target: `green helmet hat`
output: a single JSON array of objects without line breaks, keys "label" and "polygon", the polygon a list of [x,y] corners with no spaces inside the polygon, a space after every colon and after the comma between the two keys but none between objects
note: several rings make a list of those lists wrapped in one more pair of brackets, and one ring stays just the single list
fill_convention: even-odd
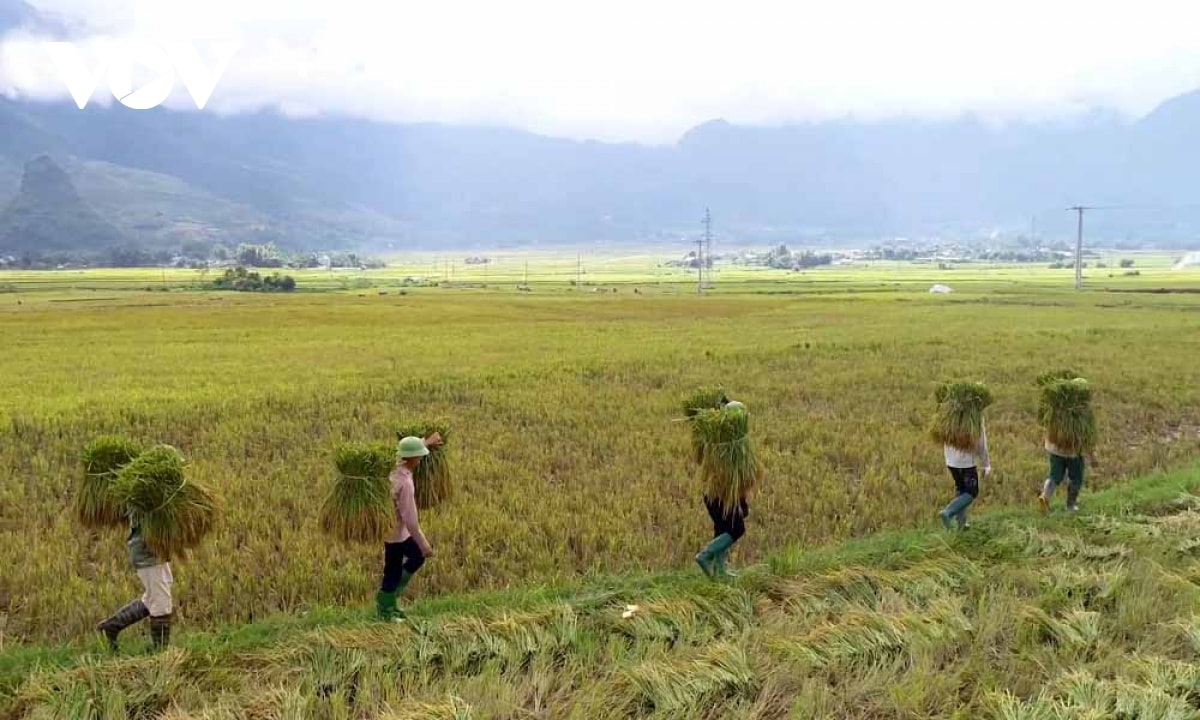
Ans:
[{"label": "green helmet hat", "polygon": [[726,403],[723,409],[730,410],[735,410],[746,411],[746,406],[742,402],[733,400]]},{"label": "green helmet hat", "polygon": [[398,456],[402,459],[408,459],[428,456],[429,451],[422,439],[414,436],[405,437],[399,441],[398,450]]}]

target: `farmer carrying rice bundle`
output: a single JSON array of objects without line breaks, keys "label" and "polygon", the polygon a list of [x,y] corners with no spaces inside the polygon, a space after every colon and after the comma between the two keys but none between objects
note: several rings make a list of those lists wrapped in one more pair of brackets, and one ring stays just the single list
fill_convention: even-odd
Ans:
[{"label": "farmer carrying rice bundle", "polygon": [[990,391],[980,383],[954,383],[941,385],[934,395],[938,403],[930,432],[933,439],[943,444],[945,462],[955,484],[955,498],[938,514],[943,525],[948,531],[955,525],[960,529],[967,529],[967,509],[979,495],[979,465],[981,464],[986,477],[991,471],[983,412],[993,401]]},{"label": "farmer carrying rice bundle", "polygon": [[404,621],[405,616],[396,601],[426,560],[434,556],[434,550],[420,529],[413,472],[432,449],[442,445],[442,438],[435,432],[426,438],[409,436],[400,440],[397,451],[397,462],[390,476],[392,502],[394,514],[394,526],[384,545],[384,564],[380,588],[376,596],[377,615],[384,620]]},{"label": "farmer carrying rice bundle", "polygon": [[1066,506],[1070,512],[1078,511],[1078,497],[1083,485],[1085,470],[1085,456],[1095,465],[1093,453],[1097,435],[1095,417],[1091,405],[1092,391],[1088,381],[1069,371],[1043,374],[1037,381],[1042,390],[1037,418],[1046,432],[1044,445],[1049,461],[1049,474],[1038,497],[1042,509],[1048,511],[1051,500],[1057,487],[1065,478],[1068,482]]},{"label": "farmer carrying rice bundle", "polygon": [[217,512],[217,499],[207,488],[185,476],[185,460],[174,447],[159,445],[140,454],[117,472],[108,491],[108,497],[126,514],[129,530],[126,541],[129,560],[143,586],[143,594],[97,626],[112,650],[118,649],[118,635],[129,626],[148,618],[151,642],[156,649],[168,643],[173,614],[171,559],[184,556],[198,545],[214,526]]},{"label": "farmer carrying rice bundle", "polygon": [[761,478],[763,468],[754,454],[748,437],[749,421],[745,405],[727,399],[722,392],[712,397],[720,409],[699,409],[689,416],[693,426],[693,446],[699,465],[698,473],[704,488],[703,501],[713,525],[713,539],[695,556],[695,561],[705,575],[711,578],[727,577],[726,562],[731,548],[745,533],[745,520],[749,515],[748,500]]}]

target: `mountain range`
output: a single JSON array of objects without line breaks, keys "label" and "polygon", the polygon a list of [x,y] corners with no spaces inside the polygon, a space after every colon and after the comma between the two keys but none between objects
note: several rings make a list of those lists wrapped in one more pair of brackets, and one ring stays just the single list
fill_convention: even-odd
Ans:
[{"label": "mountain range", "polygon": [[[416,124],[396,125],[346,117],[291,118],[273,111],[224,117],[211,112],[135,111],[116,104],[79,111],[74,105],[0,97],[0,209],[0,253],[58,247],[93,247],[113,237],[107,229],[58,235],[94,215],[126,241],[161,247],[196,238],[230,243],[271,241],[288,248],[435,248],[677,240],[682,233],[696,233],[705,208],[711,207],[720,235],[730,241],[833,245],[909,235],[977,238],[997,231],[1067,237],[1075,230],[1069,204],[1100,205],[1113,210],[1088,214],[1089,232],[1110,239],[1188,246],[1200,235],[1200,204],[1195,200],[1196,156],[1200,143],[1200,92],[1171,99],[1143,118],[1132,120],[1104,111],[1057,122],[995,125],[970,115],[947,121],[896,119],[867,122],[851,119],[770,127],[738,126],[719,120],[699,125],[668,146],[566,140],[508,128]],[[30,207],[54,200],[30,198],[29,173],[46,175],[47,159],[62,170],[79,199],[69,223],[29,229]],[[10,0],[0,0],[0,34],[31,11]],[[24,207],[20,229],[13,216]]]}]

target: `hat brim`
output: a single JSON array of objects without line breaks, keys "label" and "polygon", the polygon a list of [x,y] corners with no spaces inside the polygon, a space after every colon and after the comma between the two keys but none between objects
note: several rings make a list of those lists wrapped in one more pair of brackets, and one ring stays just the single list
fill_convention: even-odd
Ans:
[{"label": "hat brim", "polygon": [[411,451],[407,453],[402,452],[400,455],[401,459],[422,458],[429,455],[430,451],[427,447],[423,447],[418,451]]}]

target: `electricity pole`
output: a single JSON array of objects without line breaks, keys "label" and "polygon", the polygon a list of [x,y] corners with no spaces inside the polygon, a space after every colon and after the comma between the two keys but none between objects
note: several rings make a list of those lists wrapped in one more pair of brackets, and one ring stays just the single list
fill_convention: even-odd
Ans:
[{"label": "electricity pole", "polygon": [[712,287],[713,263],[712,248],[711,221],[711,215],[707,207],[704,219],[706,252],[707,259],[702,264],[706,264],[709,271],[709,282],[708,286]]},{"label": "electricity pole", "polygon": [[697,293],[702,295],[703,291],[704,261],[704,238],[699,238],[696,240],[697,248],[697,260],[698,278]]},{"label": "electricity pole", "polygon": [[1075,256],[1075,289],[1078,290],[1082,289],[1082,254],[1083,232],[1083,222],[1084,212],[1092,208],[1085,206],[1074,206],[1068,209],[1077,212],[1077,240]]}]

